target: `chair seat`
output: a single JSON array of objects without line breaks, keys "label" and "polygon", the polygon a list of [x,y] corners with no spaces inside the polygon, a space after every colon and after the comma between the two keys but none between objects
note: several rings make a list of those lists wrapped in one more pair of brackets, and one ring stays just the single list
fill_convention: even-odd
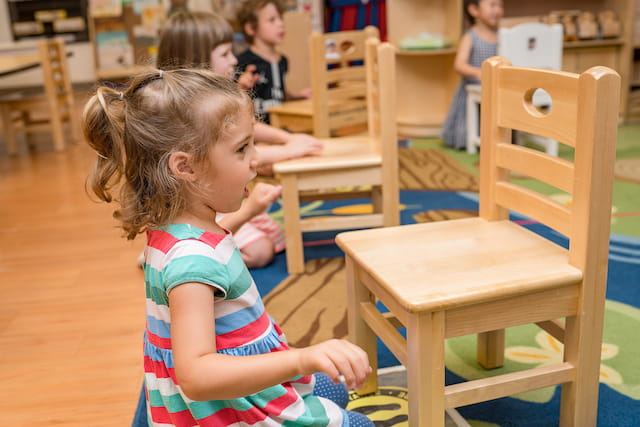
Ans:
[{"label": "chair seat", "polygon": [[[311,156],[283,161],[274,164],[273,169],[275,174],[279,174],[296,173],[308,171],[308,172],[320,170],[324,171],[329,170],[374,166],[380,166],[382,162],[381,154],[376,151],[375,146],[375,141],[371,140],[368,136],[346,136],[327,139],[322,139],[324,146],[322,156]],[[369,148],[368,153],[365,147]]]},{"label": "chair seat", "polygon": [[[556,287],[579,283],[582,278],[581,271],[567,264],[568,251],[544,238],[510,221],[497,221],[489,222],[480,218],[465,219],[341,233],[336,240],[339,246],[379,283],[405,309],[410,312],[435,310],[455,307],[503,298],[516,294],[531,293]],[[393,242],[384,246],[384,241]]]}]

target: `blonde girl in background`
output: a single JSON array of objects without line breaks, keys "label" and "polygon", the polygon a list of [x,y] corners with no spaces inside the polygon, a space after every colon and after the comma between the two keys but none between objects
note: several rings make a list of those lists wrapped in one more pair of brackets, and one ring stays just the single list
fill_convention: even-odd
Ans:
[{"label": "blonde girl in background", "polygon": [[502,0],[466,0],[464,4],[465,15],[472,27],[463,35],[460,41],[454,63],[454,69],[463,78],[456,90],[448,113],[443,125],[442,138],[445,144],[450,147],[461,150],[466,148],[467,130],[466,105],[467,95],[465,87],[468,84],[478,84],[481,79],[481,65],[483,61],[497,54],[497,35],[499,22],[504,12]]},{"label": "blonde girl in background", "polygon": [[[232,51],[233,31],[229,23],[221,16],[206,12],[180,12],[171,16],[163,27],[158,48],[157,64],[160,69],[170,69],[192,67],[210,69],[221,75],[232,78],[236,70],[237,60]],[[272,202],[279,196],[280,188],[274,188],[264,184],[258,184],[239,211],[224,218],[223,224],[232,232],[246,264],[251,268],[264,267],[272,261],[275,254],[285,249],[284,231],[265,211]],[[271,174],[271,167],[274,162],[316,154],[322,150],[322,141],[306,134],[293,134],[262,123],[255,123],[254,128],[256,144],[259,155],[258,170],[266,174]],[[243,89],[250,89],[258,77],[250,69],[239,77],[238,82]]]},{"label": "blonde girl in background", "polygon": [[341,375],[349,388],[360,386],[371,371],[365,351],[345,340],[332,340],[304,348],[290,350],[276,322],[265,312],[262,300],[230,233],[216,222],[216,214],[237,211],[248,192],[247,185],[257,175],[258,155],[253,141],[254,119],[251,99],[234,82],[208,70],[179,69],[144,73],[134,78],[123,92],[101,86],[87,104],[83,116],[84,136],[96,153],[96,163],[86,185],[101,201],[119,203],[114,215],[119,220],[127,240],[145,233],[147,241],[145,275],[147,325],[144,336],[144,363],[148,425],[201,426],[255,425],[266,426],[295,425],[323,426],[374,425],[364,416],[346,411],[320,395],[316,382],[335,387]]}]

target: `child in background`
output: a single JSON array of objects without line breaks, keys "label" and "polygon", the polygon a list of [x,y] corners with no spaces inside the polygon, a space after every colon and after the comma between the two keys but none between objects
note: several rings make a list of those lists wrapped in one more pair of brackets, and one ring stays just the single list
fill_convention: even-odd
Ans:
[{"label": "child in background", "polygon": [[[171,16],[164,26],[160,36],[157,60],[158,67],[162,69],[184,68],[186,67],[209,68],[215,72],[229,78],[233,77],[237,61],[232,52],[233,30],[226,20],[221,16],[205,12],[180,12]],[[285,249],[284,231],[265,211],[270,203],[279,197],[279,187],[276,191],[263,184],[259,184],[250,194],[246,202],[238,212],[219,219],[233,234],[245,262],[249,268],[261,268],[271,262],[275,254]],[[295,158],[318,153],[322,150],[322,141],[306,134],[293,134],[262,123],[254,123],[256,146],[259,153],[259,171],[269,175],[273,163],[290,158]],[[242,74],[238,82],[242,88],[247,89],[253,85],[257,77],[249,72]]]},{"label": "child in background", "polygon": [[442,138],[446,146],[458,149],[465,149],[466,145],[467,134],[466,129],[466,109],[467,95],[465,87],[468,84],[478,84],[481,79],[481,65],[483,61],[497,54],[497,34],[499,22],[503,15],[503,0],[466,0],[464,4],[466,16],[472,27],[461,37],[454,63],[454,70],[461,75],[462,79],[455,93],[447,116],[443,125]]},{"label": "child in background", "polygon": [[284,39],[285,29],[283,18],[284,8],[280,0],[244,0],[237,10],[237,20],[251,48],[238,56],[239,68],[240,72],[244,72],[248,67],[255,67],[255,72],[259,77],[252,91],[256,113],[267,123],[269,123],[268,108],[272,106],[281,104],[285,99],[309,98],[311,94],[310,89],[306,89],[297,94],[287,92],[285,82],[288,69],[288,60],[277,49]]},{"label": "child in background", "polygon": [[257,174],[258,157],[253,140],[253,107],[248,95],[233,81],[207,70],[178,69],[147,72],[133,78],[129,86],[122,92],[102,86],[88,102],[83,113],[84,136],[97,154],[96,163],[88,180],[88,187],[102,201],[113,202],[112,189],[119,188],[119,207],[115,213],[128,240],[146,232],[147,241],[145,275],[147,324],[144,340],[144,365],[149,425],[206,426],[250,425],[259,423],[264,426],[295,425],[332,426],[374,424],[360,414],[348,412],[318,394],[317,378],[324,382],[323,387],[345,388],[337,380],[342,374],[348,387],[361,386],[371,369],[364,351],[345,340],[330,340],[307,348],[289,349],[279,327],[266,312],[256,287],[229,232],[216,222],[216,214],[237,211],[247,193],[247,185]]}]

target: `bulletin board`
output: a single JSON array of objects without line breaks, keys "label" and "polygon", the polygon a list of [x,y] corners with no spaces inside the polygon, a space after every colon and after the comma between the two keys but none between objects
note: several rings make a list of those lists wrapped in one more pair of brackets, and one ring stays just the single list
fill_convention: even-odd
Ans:
[{"label": "bulletin board", "polygon": [[166,18],[166,11],[161,0],[89,0],[89,17],[92,43],[94,47],[96,74],[99,80],[120,79],[125,79],[138,72],[145,67],[154,66],[157,53],[158,39],[160,30]]}]

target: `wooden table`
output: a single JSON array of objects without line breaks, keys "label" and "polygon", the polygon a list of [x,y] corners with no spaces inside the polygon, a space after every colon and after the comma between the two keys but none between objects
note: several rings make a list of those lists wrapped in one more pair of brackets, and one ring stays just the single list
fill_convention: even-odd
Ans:
[{"label": "wooden table", "polygon": [[19,72],[38,67],[40,64],[40,58],[39,54],[34,52],[35,53],[27,53],[4,55],[0,55],[0,76],[3,76]]}]

